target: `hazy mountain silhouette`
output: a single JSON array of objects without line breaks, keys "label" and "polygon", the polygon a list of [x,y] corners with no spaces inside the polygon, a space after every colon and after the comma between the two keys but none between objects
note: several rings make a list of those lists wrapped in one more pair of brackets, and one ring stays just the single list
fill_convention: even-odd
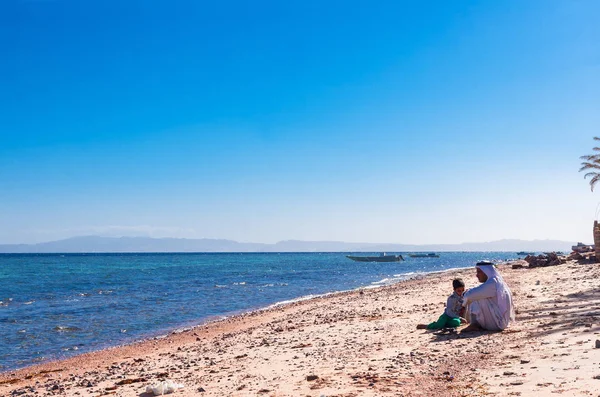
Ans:
[{"label": "hazy mountain silhouette", "polygon": [[563,251],[570,252],[574,242],[570,242],[555,240],[536,240],[532,241],[509,239],[487,242],[451,244],[410,245],[404,244],[352,243],[333,241],[305,241],[291,240],[281,241],[274,244],[252,243],[241,243],[233,240],[219,239],[150,238],[146,237],[120,237],[80,236],[56,241],[33,244],[0,244],[0,253],[33,253],[130,252],[382,252],[443,251],[530,251],[534,252]]}]

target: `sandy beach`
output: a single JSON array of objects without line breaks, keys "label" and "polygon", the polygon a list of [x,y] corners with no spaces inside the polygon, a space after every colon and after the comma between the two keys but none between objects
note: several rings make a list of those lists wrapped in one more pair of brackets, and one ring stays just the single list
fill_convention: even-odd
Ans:
[{"label": "sandy beach", "polygon": [[511,264],[500,265],[501,272],[512,290],[518,320],[504,332],[447,333],[416,330],[417,323],[434,321],[442,313],[447,296],[452,292],[451,280],[461,276],[469,288],[478,285],[473,268],[429,275],[390,286],[335,294],[229,318],[157,339],[0,374],[0,395],[123,396],[149,396],[145,387],[168,379],[184,386],[172,395],[189,396],[416,396],[524,396],[537,395],[600,396],[600,265],[580,264],[572,261],[558,266],[534,268],[513,269]]}]

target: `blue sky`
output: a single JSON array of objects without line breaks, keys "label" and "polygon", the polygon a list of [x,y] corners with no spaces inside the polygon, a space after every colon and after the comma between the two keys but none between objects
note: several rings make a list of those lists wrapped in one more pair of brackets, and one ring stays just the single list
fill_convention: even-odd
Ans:
[{"label": "blue sky", "polygon": [[31,243],[87,234],[223,238],[268,243],[286,239],[405,243],[455,243],[506,238],[589,240],[600,192],[592,193],[578,170],[581,155],[590,153],[600,129],[600,3],[593,1],[429,1],[228,1],[218,2],[15,0],[0,2],[0,243]]}]

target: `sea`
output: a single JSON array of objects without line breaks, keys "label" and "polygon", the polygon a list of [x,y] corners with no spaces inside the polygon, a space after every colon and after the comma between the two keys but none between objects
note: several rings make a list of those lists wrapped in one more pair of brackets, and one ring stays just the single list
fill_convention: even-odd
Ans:
[{"label": "sea", "polygon": [[[355,262],[347,258],[348,253],[168,253],[92,254],[0,254],[0,372],[146,339],[164,336],[168,333],[237,314],[335,292],[389,285],[417,275],[473,266],[479,260],[505,261],[518,258],[513,252],[441,252],[439,258],[411,258],[404,252],[405,262],[377,263]],[[376,256],[380,253],[361,253],[355,255]],[[477,283],[473,276],[466,285]]]}]

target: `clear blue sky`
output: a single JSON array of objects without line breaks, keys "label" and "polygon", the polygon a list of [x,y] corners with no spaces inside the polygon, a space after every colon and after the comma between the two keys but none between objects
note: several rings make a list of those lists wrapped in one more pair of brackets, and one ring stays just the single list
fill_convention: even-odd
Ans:
[{"label": "clear blue sky", "polygon": [[239,241],[272,242],[288,239],[405,243],[455,243],[505,238],[589,240],[600,192],[592,193],[579,170],[579,156],[590,152],[600,128],[600,2],[591,1],[219,1],[148,1],[8,0],[0,3],[0,243],[30,243],[81,235],[138,235],[234,239]]}]

